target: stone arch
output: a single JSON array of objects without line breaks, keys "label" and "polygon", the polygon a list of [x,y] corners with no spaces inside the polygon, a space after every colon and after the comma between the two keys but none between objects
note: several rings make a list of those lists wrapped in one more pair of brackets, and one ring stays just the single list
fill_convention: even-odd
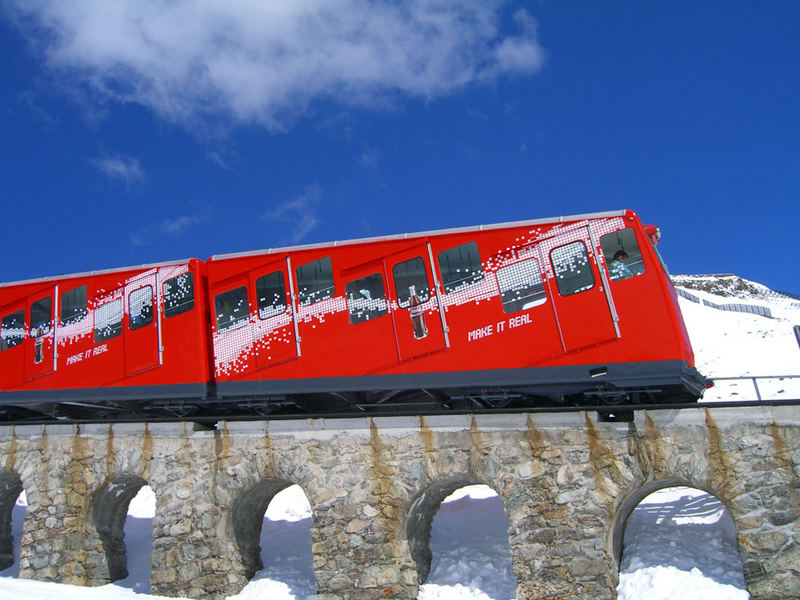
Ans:
[{"label": "stone arch", "polygon": [[429,486],[413,500],[407,514],[406,527],[406,535],[411,555],[415,563],[420,584],[425,583],[430,572],[432,553],[430,549],[430,541],[431,529],[434,517],[444,499],[458,489],[471,485],[486,485],[494,490],[493,486],[470,475],[466,474],[434,482]]},{"label": "stone arch", "polygon": [[277,493],[291,486],[293,482],[277,478],[271,478],[259,481],[246,488],[236,497],[231,506],[230,515],[230,522],[236,543],[239,550],[247,579],[251,579],[257,571],[264,567],[261,557],[260,538],[263,518],[269,504]]},{"label": "stone arch", "polygon": [[611,529],[611,547],[614,559],[618,569],[621,563],[625,530],[632,513],[646,497],[655,492],[664,489],[674,487],[687,487],[702,491],[715,497],[731,515],[730,509],[715,493],[704,485],[692,480],[675,478],[651,480],[644,483],[624,498],[618,506]]},{"label": "stone arch", "polygon": [[13,543],[11,529],[11,515],[13,507],[19,495],[23,490],[23,485],[19,476],[15,473],[7,471],[0,471],[0,570],[5,569],[13,565],[14,561],[13,552]]},{"label": "stone arch", "polygon": [[111,582],[128,577],[126,547],[124,541],[124,527],[130,502],[147,482],[139,476],[132,474],[122,474],[114,477],[94,494],[92,516],[93,524],[99,535],[105,552],[109,575]]}]

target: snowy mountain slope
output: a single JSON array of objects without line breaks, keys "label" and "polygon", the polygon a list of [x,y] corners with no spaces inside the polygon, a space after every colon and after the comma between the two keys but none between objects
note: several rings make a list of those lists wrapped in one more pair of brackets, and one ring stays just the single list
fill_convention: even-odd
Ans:
[{"label": "snowy mountain slope", "polygon": [[[800,399],[800,377],[789,378],[784,376],[800,376],[800,346],[793,327],[800,324],[800,302],[789,296],[775,292],[764,286],[732,275],[683,275],[672,278],[677,289],[687,291],[700,302],[695,302],[685,297],[678,297],[695,355],[697,369],[706,376],[712,378],[739,377],[758,377],[756,381],[736,381],[716,380],[714,388],[705,392],[704,401],[753,400],[760,395],[762,399]],[[771,317],[719,309],[714,306],[728,306],[732,304],[737,310],[744,306],[767,308]]]}]

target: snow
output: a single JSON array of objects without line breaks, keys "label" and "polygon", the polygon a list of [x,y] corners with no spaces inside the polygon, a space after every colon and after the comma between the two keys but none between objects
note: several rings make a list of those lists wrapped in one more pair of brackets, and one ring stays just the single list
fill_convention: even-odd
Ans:
[{"label": "snow", "polygon": [[[748,597],[736,548],[736,531],[731,517],[717,499],[701,491],[688,488],[666,488],[645,498],[627,521],[617,594],[619,599],[744,600]],[[800,351],[791,326],[800,323],[800,304],[754,284],[723,297],[702,290],[719,288],[720,279],[709,276],[706,281],[694,276],[690,292],[719,304],[732,301],[769,307],[775,318],[719,310],[681,298],[680,303],[695,352],[698,370],[710,377],[743,376],[786,376],[800,373]],[[487,486],[467,486],[445,499],[434,519],[430,543],[433,556],[429,581],[420,587],[419,600],[510,600],[516,595],[507,539],[508,523],[499,497]],[[261,540],[264,567],[238,595],[230,596],[228,600],[303,600],[314,597],[314,580],[310,543],[311,511],[302,489],[294,485],[277,495],[269,506],[263,522]],[[146,485],[131,502],[125,532],[130,577],[115,584],[92,588],[16,579],[25,500],[23,493],[11,513],[16,564],[0,573],[0,597],[21,600],[152,600],[162,597],[149,595],[149,558],[152,547],[151,521],[155,508],[155,497]],[[800,379],[781,378],[757,381],[762,397],[799,397]],[[755,397],[752,382],[732,389],[721,382],[705,398]]]}]

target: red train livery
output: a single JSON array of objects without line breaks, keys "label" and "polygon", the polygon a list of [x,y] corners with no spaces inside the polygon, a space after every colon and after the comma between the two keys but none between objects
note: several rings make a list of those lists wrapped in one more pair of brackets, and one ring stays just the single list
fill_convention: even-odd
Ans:
[{"label": "red train livery", "polygon": [[9,419],[35,413],[76,417],[165,412],[222,415],[284,411],[418,410],[571,403],[697,399],[707,382],[694,368],[693,354],[672,285],[656,249],[658,229],[641,223],[633,211],[612,212],[295,247],[231,255],[0,285],[0,404]]}]

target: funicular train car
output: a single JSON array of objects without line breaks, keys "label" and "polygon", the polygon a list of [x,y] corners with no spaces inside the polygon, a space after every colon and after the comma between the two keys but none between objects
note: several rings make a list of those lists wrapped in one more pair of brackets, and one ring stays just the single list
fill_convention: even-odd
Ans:
[{"label": "funicular train car", "polygon": [[96,415],[130,414],[153,407],[155,401],[178,410],[183,402],[205,400],[209,391],[210,371],[204,262],[192,259],[183,261],[46,278],[0,285],[0,417],[9,420],[44,414],[60,418],[78,418]]},{"label": "funicular train car", "polygon": [[692,350],[669,276],[655,248],[659,235],[657,228],[643,225],[633,211],[619,211],[288,248],[211,257],[207,262],[216,398],[247,404],[258,410],[407,409],[490,407],[553,403],[687,400],[699,398],[707,381],[695,370]]}]

